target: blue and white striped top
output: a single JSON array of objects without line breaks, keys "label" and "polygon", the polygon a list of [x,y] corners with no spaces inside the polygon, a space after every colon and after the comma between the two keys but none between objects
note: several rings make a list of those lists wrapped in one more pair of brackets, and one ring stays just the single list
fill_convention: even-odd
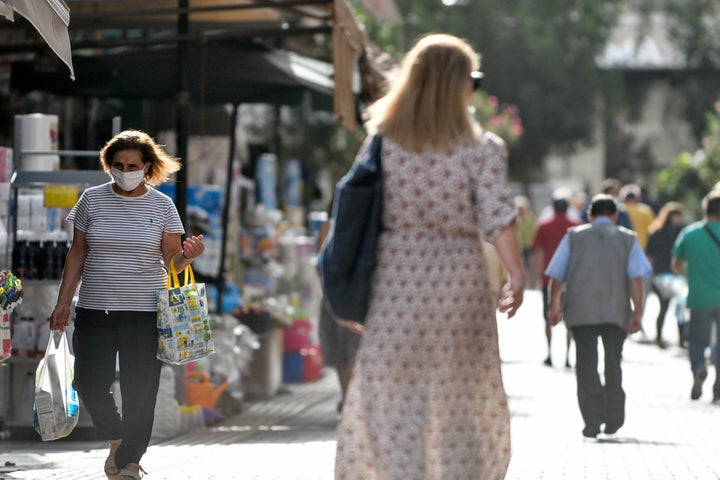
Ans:
[{"label": "blue and white striped top", "polygon": [[82,308],[113,311],[123,310],[138,311],[156,311],[156,291],[165,288],[167,278],[162,257],[161,244],[163,232],[184,234],[184,230],[176,207],[168,196],[148,186],[146,194],[136,197],[126,197],[116,194],[109,183],[86,189],[66,219],[86,235],[87,251],[79,292],[77,306]]}]

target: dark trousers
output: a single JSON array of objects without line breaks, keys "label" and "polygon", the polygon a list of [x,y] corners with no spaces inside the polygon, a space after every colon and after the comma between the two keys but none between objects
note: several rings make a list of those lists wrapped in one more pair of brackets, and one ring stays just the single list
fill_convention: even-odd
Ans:
[{"label": "dark trousers", "polygon": [[[707,309],[699,309],[691,310],[691,319],[689,324],[688,339],[688,348],[692,371],[694,375],[702,368],[706,368],[705,351],[711,344],[713,325],[715,328],[715,342],[720,346],[720,308],[711,308]],[[715,355],[714,360],[716,372],[716,378],[713,390],[716,396],[720,396],[720,355]]]},{"label": "dark trousers", "polygon": [[[608,324],[593,326],[583,326],[571,328],[576,344],[576,369],[578,402],[582,416],[586,426],[593,428],[599,427],[602,423],[617,428],[623,425],[625,413],[625,394],[622,387],[622,380],[621,361],[623,344],[627,333],[617,325]],[[602,339],[605,355],[605,385],[601,383],[598,371],[598,336]]]},{"label": "dark trousers", "polygon": [[664,325],[665,317],[669,308],[670,298],[664,298],[659,289],[653,284],[652,287],[654,294],[655,292],[659,301],[660,309],[657,317],[656,324],[656,336],[657,340],[662,340],[662,330]]},{"label": "dark trousers", "polygon": [[[160,375],[161,363],[156,357],[158,338],[156,323],[156,312],[105,311],[77,308],[73,341],[75,360],[74,385],[92,420],[99,437],[106,440],[122,439],[122,443],[115,456],[116,465],[121,469],[128,463],[139,463],[150,442]],[[122,419],[119,414],[110,389],[116,378],[116,353],[119,360],[119,377],[122,400]]]}]

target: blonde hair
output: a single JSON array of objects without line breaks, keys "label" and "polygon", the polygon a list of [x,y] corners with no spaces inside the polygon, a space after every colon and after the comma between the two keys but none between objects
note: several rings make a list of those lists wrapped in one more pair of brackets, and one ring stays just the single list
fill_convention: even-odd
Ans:
[{"label": "blonde hair", "polygon": [[148,170],[143,180],[152,187],[167,181],[171,174],[181,169],[180,161],[166,153],[161,146],[154,141],[147,133],[137,130],[126,130],[117,134],[105,144],[100,153],[100,160],[104,171],[109,174],[115,154],[123,150],[136,150],[140,152],[144,164],[149,164]]},{"label": "blonde hair", "polygon": [[426,149],[449,150],[458,143],[472,143],[477,141],[479,127],[468,112],[470,72],[479,68],[480,56],[468,43],[457,37],[446,34],[431,34],[420,39],[404,58],[400,75],[387,94],[368,108],[368,128],[371,133],[378,133],[388,137],[406,149],[418,152]]}]

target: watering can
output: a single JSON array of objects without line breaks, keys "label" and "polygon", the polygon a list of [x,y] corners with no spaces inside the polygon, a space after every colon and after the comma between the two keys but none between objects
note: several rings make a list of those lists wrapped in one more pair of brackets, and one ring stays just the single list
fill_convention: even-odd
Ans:
[{"label": "watering can", "polygon": [[206,375],[201,372],[187,372],[186,379],[190,380],[186,383],[187,397],[187,401],[188,405],[198,405],[210,410],[214,410],[217,402],[222,394],[229,385],[229,381],[226,381],[216,388]]}]

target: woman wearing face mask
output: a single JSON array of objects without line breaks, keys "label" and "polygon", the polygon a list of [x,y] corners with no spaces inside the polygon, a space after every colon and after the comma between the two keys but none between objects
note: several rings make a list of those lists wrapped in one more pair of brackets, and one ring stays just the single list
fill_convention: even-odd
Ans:
[{"label": "woman wearing face mask", "polygon": [[[205,250],[202,235],[181,240],[184,230],[178,213],[171,199],[153,188],[180,168],[180,163],[169,155],[144,132],[127,130],[113,137],[102,149],[100,158],[103,168],[112,178],[112,182],[86,189],[66,219],[74,225],[73,242],[67,256],[56,305],[51,316],[51,329],[63,330],[68,322],[72,298],[79,286],[73,342],[75,357],[75,387],[94,424],[97,434],[110,442],[110,452],[104,467],[106,475],[113,480],[140,479],[140,460],[150,442],[161,364],[157,359],[156,292],[166,286],[166,267],[172,260],[179,272]],[[116,377],[116,354],[119,359],[119,377],[122,393],[122,418],[118,413],[110,388]]]}]

